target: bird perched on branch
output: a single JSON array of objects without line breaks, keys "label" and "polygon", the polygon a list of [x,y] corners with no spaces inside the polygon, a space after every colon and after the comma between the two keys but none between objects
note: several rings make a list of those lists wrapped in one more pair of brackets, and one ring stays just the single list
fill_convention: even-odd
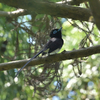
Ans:
[{"label": "bird perched on branch", "polygon": [[53,29],[50,34],[51,39],[49,40],[42,50],[30,59],[23,67],[19,70],[15,76],[16,78],[17,76],[28,63],[29,63],[40,54],[44,55],[47,54],[52,54],[58,52],[61,48],[63,44],[62,34],[61,31],[62,27],[59,29]]}]

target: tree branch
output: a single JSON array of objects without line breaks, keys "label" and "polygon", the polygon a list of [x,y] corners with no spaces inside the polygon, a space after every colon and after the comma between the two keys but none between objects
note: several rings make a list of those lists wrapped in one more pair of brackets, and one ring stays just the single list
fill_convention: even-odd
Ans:
[{"label": "tree branch", "polygon": [[73,0],[69,1],[63,1],[57,2],[57,3],[61,4],[74,5],[81,5],[79,4],[89,1],[87,0]]},{"label": "tree branch", "polygon": [[17,17],[23,15],[28,14],[26,10],[22,9],[18,9],[18,10],[10,12],[0,11],[0,18],[1,16],[6,17],[11,17],[12,18]]},{"label": "tree branch", "polygon": [[94,18],[97,26],[100,31],[100,11],[99,13],[100,5],[100,0],[89,0],[90,7]]},{"label": "tree branch", "polygon": [[78,5],[84,2],[87,2],[89,0],[72,0],[67,2],[69,3],[67,4],[74,5]]},{"label": "tree branch", "polygon": [[[28,66],[32,66],[46,63],[52,63],[60,61],[72,59],[81,57],[85,57],[95,54],[100,53],[100,45],[98,45],[96,46],[90,47],[77,50],[63,52],[59,54],[56,54],[45,57],[37,58],[32,61],[28,64]],[[17,68],[21,68],[29,59],[25,60],[22,60],[14,61],[6,63],[1,63],[0,66],[0,71],[12,69]]]},{"label": "tree branch", "polygon": [[75,20],[88,21],[90,16],[91,16],[91,12],[90,9],[89,9],[78,7],[70,6],[72,5],[61,4],[50,2],[45,2],[38,0],[7,0],[9,1],[5,0],[0,0],[0,2],[6,4],[6,5],[18,8],[26,9],[29,11],[27,12],[33,13],[35,12],[39,14],[47,14],[52,16],[63,17],[71,18]]}]

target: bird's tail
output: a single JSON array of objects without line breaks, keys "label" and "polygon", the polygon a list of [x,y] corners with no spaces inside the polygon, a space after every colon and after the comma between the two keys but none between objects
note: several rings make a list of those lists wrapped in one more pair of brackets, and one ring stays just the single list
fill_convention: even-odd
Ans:
[{"label": "bird's tail", "polygon": [[16,78],[17,76],[20,72],[21,72],[23,68],[35,58],[45,50],[41,50],[41,51],[31,58],[23,67],[19,70],[15,76]]}]

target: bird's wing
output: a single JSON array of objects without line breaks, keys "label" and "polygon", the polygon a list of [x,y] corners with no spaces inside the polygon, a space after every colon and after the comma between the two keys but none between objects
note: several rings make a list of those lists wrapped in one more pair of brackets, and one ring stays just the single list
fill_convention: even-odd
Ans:
[{"label": "bird's wing", "polygon": [[44,54],[48,52],[49,53],[50,53],[56,50],[61,48],[63,44],[63,40],[58,38],[51,38],[45,46],[44,49],[45,51],[42,53]]}]

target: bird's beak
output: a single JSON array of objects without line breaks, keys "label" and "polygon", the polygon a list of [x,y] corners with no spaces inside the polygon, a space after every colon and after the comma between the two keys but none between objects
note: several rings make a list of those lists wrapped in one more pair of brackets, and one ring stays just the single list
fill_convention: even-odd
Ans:
[{"label": "bird's beak", "polygon": [[61,26],[61,28],[57,31],[59,31],[63,28]]}]

